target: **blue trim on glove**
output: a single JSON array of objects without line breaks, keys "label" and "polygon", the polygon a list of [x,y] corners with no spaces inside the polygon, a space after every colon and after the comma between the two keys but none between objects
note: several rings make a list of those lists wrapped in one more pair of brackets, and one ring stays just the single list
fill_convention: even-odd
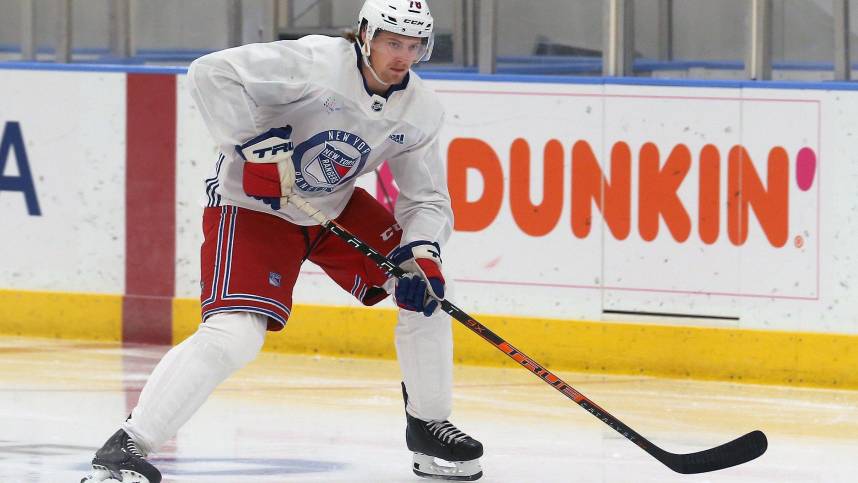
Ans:
[{"label": "blue trim on glove", "polygon": [[435,310],[439,302],[433,299],[426,302],[427,298],[426,295],[427,289],[425,280],[417,274],[410,274],[405,277],[398,279],[396,285],[394,295],[397,305],[403,309],[416,312],[420,312],[425,316],[430,316]]},{"label": "blue trim on glove", "polygon": [[436,242],[430,242],[423,240],[415,241],[398,247],[393,251],[389,257],[395,264],[400,265],[406,261],[414,258],[412,250],[414,247],[422,245],[429,245],[434,246],[438,254],[438,260],[441,261],[440,254],[440,245]]},{"label": "blue trim on glove", "polygon": [[242,152],[243,149],[253,145],[265,139],[276,137],[287,140],[291,139],[292,129],[291,125],[277,128],[272,128],[265,132],[251,139],[240,145],[235,145],[236,151],[243,160],[247,162],[247,160]]},{"label": "blue trim on glove", "polygon": [[[438,243],[420,240],[397,247],[389,257],[393,262],[409,271],[409,275],[397,280],[394,294],[397,304],[404,309],[422,313],[427,317],[433,314],[439,303],[436,297],[443,298],[444,294],[445,283],[440,270],[440,247]],[[420,256],[415,258],[415,252]]]}]

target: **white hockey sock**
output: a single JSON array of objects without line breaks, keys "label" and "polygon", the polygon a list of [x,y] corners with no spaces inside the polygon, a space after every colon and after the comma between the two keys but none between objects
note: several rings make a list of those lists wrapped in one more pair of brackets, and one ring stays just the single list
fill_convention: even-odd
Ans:
[{"label": "white hockey sock", "polygon": [[[412,416],[425,420],[445,420],[449,418],[452,407],[452,332],[450,316],[439,309],[430,317],[426,317],[420,313],[400,309],[395,334],[395,342],[399,364],[408,394],[407,410]],[[452,287],[448,284],[446,291],[449,297]]]},{"label": "white hockey sock", "polygon": [[179,429],[198,409],[219,384],[231,374],[254,359],[261,349],[266,332],[267,318],[258,314],[243,312],[214,314],[191,336],[165,354],[148,379],[141,393],[138,404],[133,410],[130,419],[121,426],[146,454],[155,450],[176,433]]}]

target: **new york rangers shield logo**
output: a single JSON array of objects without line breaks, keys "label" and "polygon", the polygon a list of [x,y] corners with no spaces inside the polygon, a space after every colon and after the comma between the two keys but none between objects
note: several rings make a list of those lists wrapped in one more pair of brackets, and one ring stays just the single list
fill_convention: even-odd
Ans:
[{"label": "new york rangers shield logo", "polygon": [[359,156],[351,156],[340,150],[330,143],[326,142],[323,148],[315,158],[309,163],[305,169],[306,173],[312,176],[318,181],[333,185],[337,184],[348,175],[350,171],[359,159]]},{"label": "new york rangers shield logo", "polygon": [[295,147],[292,157],[296,172],[295,186],[306,193],[325,192],[331,192],[360,174],[372,149],[363,139],[349,132],[337,130],[329,130],[315,135]]}]

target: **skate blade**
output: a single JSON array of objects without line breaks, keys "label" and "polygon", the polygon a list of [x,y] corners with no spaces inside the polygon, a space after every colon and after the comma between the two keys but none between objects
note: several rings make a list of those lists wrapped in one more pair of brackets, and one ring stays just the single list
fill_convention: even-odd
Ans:
[{"label": "skate blade", "polygon": [[473,481],[477,480],[483,476],[482,470],[478,459],[460,462],[443,462],[453,466],[443,465],[439,464],[435,458],[431,456],[419,453],[414,453],[413,470],[416,475],[426,478],[457,481]]},{"label": "skate blade", "polygon": [[118,480],[113,477],[110,471],[103,467],[98,466],[94,466],[92,472],[81,480],[80,483],[150,483],[148,479],[136,472],[120,470],[122,480]]}]

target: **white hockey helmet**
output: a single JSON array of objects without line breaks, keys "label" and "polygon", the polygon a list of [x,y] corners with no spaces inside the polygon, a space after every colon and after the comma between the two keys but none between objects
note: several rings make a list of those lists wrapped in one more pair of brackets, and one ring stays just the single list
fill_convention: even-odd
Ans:
[{"label": "white hockey helmet", "polygon": [[[358,42],[365,56],[370,56],[370,44],[374,35],[378,30],[382,30],[403,35],[425,39],[425,49],[415,62],[427,61],[430,59],[434,43],[434,22],[426,0],[366,0],[358,15],[357,30]],[[360,43],[360,30],[364,25],[366,29],[364,42]]]}]

